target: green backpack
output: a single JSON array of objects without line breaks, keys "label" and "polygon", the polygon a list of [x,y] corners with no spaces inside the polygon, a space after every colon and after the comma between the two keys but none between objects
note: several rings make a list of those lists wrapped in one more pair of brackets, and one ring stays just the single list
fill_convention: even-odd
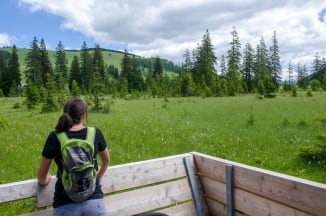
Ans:
[{"label": "green backpack", "polygon": [[85,140],[73,138],[70,140],[65,132],[56,133],[60,143],[62,156],[63,171],[61,175],[61,180],[65,191],[68,196],[71,200],[75,202],[79,202],[83,201],[87,199],[92,195],[95,190],[96,184],[97,171],[95,169],[94,147],[95,133],[95,128],[91,127],[87,127],[87,134]]}]

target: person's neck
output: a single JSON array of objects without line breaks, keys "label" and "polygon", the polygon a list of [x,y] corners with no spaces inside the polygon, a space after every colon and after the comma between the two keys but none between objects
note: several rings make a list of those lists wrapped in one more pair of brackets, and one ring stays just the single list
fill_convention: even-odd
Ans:
[{"label": "person's neck", "polygon": [[82,129],[86,127],[84,126],[83,122],[80,123],[76,124],[75,124],[68,130],[71,131],[77,131]]}]

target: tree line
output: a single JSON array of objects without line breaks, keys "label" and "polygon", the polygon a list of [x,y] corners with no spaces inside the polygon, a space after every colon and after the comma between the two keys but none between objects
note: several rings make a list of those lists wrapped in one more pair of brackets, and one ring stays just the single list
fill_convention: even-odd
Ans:
[{"label": "tree line", "polygon": [[[108,94],[120,97],[135,96],[142,94],[150,95],[154,97],[161,96],[234,96],[247,93],[255,93],[266,96],[273,96],[278,89],[289,90],[297,86],[305,89],[311,86],[326,89],[326,61],[316,53],[311,73],[308,73],[307,66],[298,64],[296,68],[289,62],[287,71],[289,76],[288,82],[282,82],[282,69],[276,30],[271,38],[271,46],[267,46],[262,35],[255,48],[249,42],[242,48],[237,30],[233,26],[228,50],[226,54],[222,54],[218,62],[208,29],[206,30],[198,46],[192,50],[186,49],[183,56],[184,61],[180,67],[170,62],[162,61],[159,56],[147,59],[130,54],[125,50],[119,69],[112,65],[105,65],[102,50],[97,43],[91,50],[84,41],[79,54],[74,56],[72,62],[68,64],[64,46],[60,40],[57,46],[54,65],[51,63],[44,39],[39,42],[35,36],[25,59],[25,70],[21,72],[16,46],[14,45],[9,56],[0,55],[0,96],[27,96],[26,104],[28,108],[33,108],[40,103],[44,104],[42,109],[44,112],[54,110],[70,96],[89,95],[96,109],[101,109],[101,96]],[[22,73],[26,81],[26,86],[22,86],[21,79]],[[295,69],[298,79],[293,79]],[[167,70],[176,72],[171,74],[166,73]]]}]

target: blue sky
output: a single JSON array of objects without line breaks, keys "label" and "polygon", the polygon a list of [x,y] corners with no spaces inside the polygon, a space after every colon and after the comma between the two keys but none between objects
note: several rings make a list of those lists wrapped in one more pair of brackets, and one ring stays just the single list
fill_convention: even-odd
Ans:
[{"label": "blue sky", "polygon": [[34,36],[39,40],[44,39],[48,50],[54,50],[60,40],[67,49],[80,49],[84,40],[89,48],[97,44],[104,48],[122,50],[126,49],[130,52],[144,57],[159,56],[181,64],[183,60],[183,54],[186,49],[192,50],[198,46],[204,33],[208,29],[214,46],[217,59],[221,59],[222,54],[226,56],[231,38],[230,32],[235,25],[243,49],[246,43],[250,43],[255,49],[262,37],[267,46],[271,46],[271,38],[276,30],[280,51],[280,55],[283,66],[284,74],[289,61],[295,67],[297,63],[304,64],[309,68],[317,51],[321,57],[326,56],[326,2],[322,0],[275,0],[271,1],[251,0],[150,0],[2,0],[0,4],[1,11],[0,16],[0,46],[9,46],[14,44],[20,48],[29,48]]},{"label": "blue sky", "polygon": [[[0,41],[0,46],[9,45],[14,44],[20,48],[29,48],[34,36],[40,41],[43,37],[49,50],[54,50],[60,41],[61,41],[67,49],[80,49],[84,41],[87,43],[88,47],[94,47],[95,43],[94,38],[85,35],[81,32],[71,30],[60,27],[61,23],[64,22],[64,18],[59,16],[54,15],[42,10],[32,12],[27,5],[19,5],[19,2],[15,0],[6,0],[0,1],[1,15],[1,20],[8,20],[9,22],[0,22],[0,33],[5,33],[11,36],[10,44],[6,44]],[[106,48],[119,49],[125,49],[122,47],[108,44]]]}]

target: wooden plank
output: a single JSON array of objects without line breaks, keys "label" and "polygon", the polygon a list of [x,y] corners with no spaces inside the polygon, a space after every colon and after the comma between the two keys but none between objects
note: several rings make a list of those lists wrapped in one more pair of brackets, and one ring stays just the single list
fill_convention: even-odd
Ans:
[{"label": "wooden plank", "polygon": [[177,204],[177,203],[192,199],[191,191],[187,179],[182,179],[175,181],[147,187],[115,194],[109,195],[105,197],[105,202],[108,210],[108,214],[117,216],[122,215],[122,216],[135,214],[155,210],[155,209]]},{"label": "wooden plank", "polygon": [[35,197],[37,193],[37,188],[38,184],[36,180],[26,180],[26,181],[4,184],[0,184],[0,195],[1,193],[0,199],[0,203],[8,202],[16,200],[19,200],[27,198]]},{"label": "wooden plank", "polygon": [[[173,179],[182,177],[186,176],[185,168],[183,162],[183,158],[190,154],[183,154],[179,155],[155,159],[120,165],[113,166],[109,167],[107,171],[103,177],[101,181],[102,189],[105,194],[112,192],[140,186]],[[192,160],[192,154],[191,157]]]},{"label": "wooden plank", "polygon": [[[275,201],[256,195],[240,189],[234,188],[234,206],[236,211],[242,212],[249,215],[256,216],[254,215],[261,216],[267,215],[272,216],[282,215],[291,216],[305,216],[312,215],[291,207]],[[226,204],[226,194],[225,184],[214,180],[209,178],[203,177],[202,181],[205,186],[206,196],[211,199],[215,200],[223,204]],[[209,205],[209,209],[213,208]]]},{"label": "wooden plank", "polygon": [[[223,204],[209,198],[207,198],[207,202],[209,206],[210,215],[226,216],[227,214],[227,210],[226,205]],[[247,215],[238,211],[234,211],[234,215],[237,216],[245,216]]]},{"label": "wooden plank", "polygon": [[211,215],[225,216],[227,215],[226,212],[226,205],[215,201],[216,200],[213,200],[208,197],[206,198],[209,210]]},{"label": "wooden plank", "polygon": [[51,182],[46,186],[44,187],[38,186],[37,200],[37,204],[38,208],[41,208],[46,207],[52,205],[53,201],[54,192],[55,190],[55,186],[57,179],[55,176],[52,176]]},{"label": "wooden plank", "polygon": [[229,164],[233,165],[234,173],[234,185],[235,187],[276,201],[300,210],[306,212],[316,215],[325,214],[326,212],[326,185],[319,183],[306,180],[270,171],[249,166],[213,157],[198,153],[193,153],[195,162],[197,166],[198,171],[209,177],[220,181],[225,182],[225,176],[221,173],[225,173],[225,165]]},{"label": "wooden plank", "polygon": [[158,212],[163,213],[164,213],[168,215],[179,216],[197,216],[197,214],[195,206],[193,201],[189,201],[191,202],[188,202],[180,204],[164,209],[163,209]]},{"label": "wooden plank", "polygon": [[[104,194],[127,189],[144,185],[177,178],[186,176],[186,173],[183,162],[183,157],[191,155],[191,162],[192,160],[192,154],[181,154],[183,155],[178,155],[143,161],[114,166],[110,166],[101,180],[102,188]],[[38,195],[38,204],[37,204],[39,208],[48,206],[52,205],[56,179],[54,176],[51,182],[47,187],[40,188]]]}]

